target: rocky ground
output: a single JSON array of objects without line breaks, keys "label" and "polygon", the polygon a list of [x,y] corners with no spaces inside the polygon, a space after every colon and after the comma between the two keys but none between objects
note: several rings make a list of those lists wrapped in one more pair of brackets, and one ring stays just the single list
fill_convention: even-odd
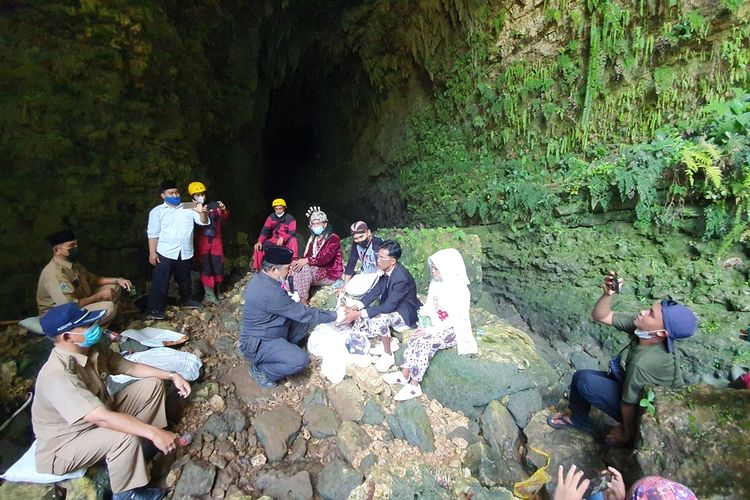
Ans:
[{"label": "rocky ground", "polygon": [[[548,491],[554,491],[557,464],[578,464],[592,477],[607,464],[621,468],[629,479],[660,472],[696,485],[702,498],[749,493],[746,458],[735,462],[712,449],[724,449],[712,440],[746,443],[748,411],[735,407],[734,391],[716,400],[692,420],[679,411],[697,407],[692,399],[720,393],[708,387],[671,397],[666,393],[657,395],[657,417],[644,417],[644,443],[635,452],[605,449],[599,440],[577,431],[554,431],[544,422],[552,406],[565,404],[561,400],[570,372],[569,366],[552,366],[529,335],[482,309],[473,310],[473,323],[479,335],[480,354],[473,357],[458,356],[453,349],[437,354],[423,385],[425,397],[395,404],[392,390],[372,367],[350,367],[344,381],[334,386],[320,376],[320,360],[315,357],[307,370],[272,389],[260,389],[247,372],[248,367],[237,347],[244,289],[249,276],[236,284],[219,306],[191,311],[170,308],[164,322],[132,320],[127,327],[159,326],[186,333],[191,340],[180,348],[198,355],[204,362],[204,372],[186,401],[171,394],[168,400],[173,431],[193,434],[193,442],[172,456],[156,455],[152,472],[154,483],[168,489],[172,498],[256,498],[264,496],[278,499],[512,498],[513,485],[548,463],[542,452],[550,455]],[[103,468],[91,468],[84,478],[48,487],[7,483],[0,486],[1,498],[52,498],[66,493],[68,498],[107,498],[107,480]],[[3,388],[13,401],[21,400],[32,380],[19,375],[14,359],[1,364]],[[699,480],[697,464],[711,464],[732,480],[731,487]],[[10,326],[3,339],[9,345],[36,345],[24,331]],[[28,446],[28,410],[16,418],[14,434]],[[314,304],[330,303],[330,293],[323,290],[314,299]],[[718,413],[724,425],[708,425]],[[738,400],[749,410],[750,401],[743,397]]]}]

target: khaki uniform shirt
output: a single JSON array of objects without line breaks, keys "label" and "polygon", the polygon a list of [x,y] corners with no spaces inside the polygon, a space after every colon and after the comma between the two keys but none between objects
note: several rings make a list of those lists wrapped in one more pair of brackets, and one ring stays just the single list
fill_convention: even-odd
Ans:
[{"label": "khaki uniform shirt", "polygon": [[32,406],[32,422],[37,441],[36,457],[37,471],[51,474],[54,457],[57,450],[67,445],[85,431],[95,427],[92,423],[87,422],[83,418],[95,409],[105,405],[112,410],[112,398],[106,387],[107,379],[110,374],[120,374],[130,369],[135,364],[108,348],[101,342],[90,348],[88,355],[73,353],[54,347],[49,358],[40,371],[36,381],[36,392]]},{"label": "khaki uniform shirt", "polygon": [[99,276],[91,273],[81,264],[73,263],[58,257],[53,257],[43,270],[39,279],[36,298],[40,317],[42,316],[52,307],[70,302],[78,302],[79,299],[91,296]]}]

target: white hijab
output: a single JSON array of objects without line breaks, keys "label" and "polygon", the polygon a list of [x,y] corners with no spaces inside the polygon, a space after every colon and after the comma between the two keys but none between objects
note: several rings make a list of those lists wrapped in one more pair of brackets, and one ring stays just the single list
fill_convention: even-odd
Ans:
[{"label": "white hijab", "polygon": [[[432,320],[432,326],[441,329],[445,327],[453,327],[456,334],[457,347],[459,354],[470,354],[478,352],[477,344],[472,332],[470,317],[470,292],[468,288],[469,281],[462,256],[455,248],[449,248],[437,252],[428,258],[430,265],[438,270],[441,276],[440,280],[432,280],[429,287],[425,310]],[[448,313],[446,320],[442,321],[438,314],[439,309]]]}]

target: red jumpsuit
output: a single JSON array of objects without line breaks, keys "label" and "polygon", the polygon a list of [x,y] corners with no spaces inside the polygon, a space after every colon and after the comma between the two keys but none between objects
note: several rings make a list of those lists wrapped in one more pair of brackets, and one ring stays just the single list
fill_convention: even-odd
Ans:
[{"label": "red jumpsuit", "polygon": [[207,206],[209,211],[209,216],[210,224],[207,226],[196,226],[195,233],[195,242],[196,258],[201,266],[201,281],[204,286],[211,288],[223,282],[223,269],[224,255],[221,231],[221,225],[223,220],[228,220],[230,215],[229,210],[219,208],[217,202],[209,202]]},{"label": "red jumpsuit", "polygon": [[258,241],[264,247],[260,250],[254,250],[253,255],[253,269],[260,272],[265,248],[273,245],[277,245],[280,237],[282,240],[282,245],[293,251],[293,258],[298,257],[298,244],[296,236],[296,219],[286,211],[280,218],[274,212],[267,218],[261,231]]}]

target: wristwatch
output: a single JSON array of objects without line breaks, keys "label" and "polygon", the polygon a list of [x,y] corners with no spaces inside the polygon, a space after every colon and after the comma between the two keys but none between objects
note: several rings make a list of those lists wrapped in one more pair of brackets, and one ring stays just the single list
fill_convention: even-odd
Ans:
[{"label": "wristwatch", "polygon": [[174,381],[174,378],[176,374],[177,376],[177,372],[173,371],[171,371],[170,370],[169,375],[170,380]]}]

